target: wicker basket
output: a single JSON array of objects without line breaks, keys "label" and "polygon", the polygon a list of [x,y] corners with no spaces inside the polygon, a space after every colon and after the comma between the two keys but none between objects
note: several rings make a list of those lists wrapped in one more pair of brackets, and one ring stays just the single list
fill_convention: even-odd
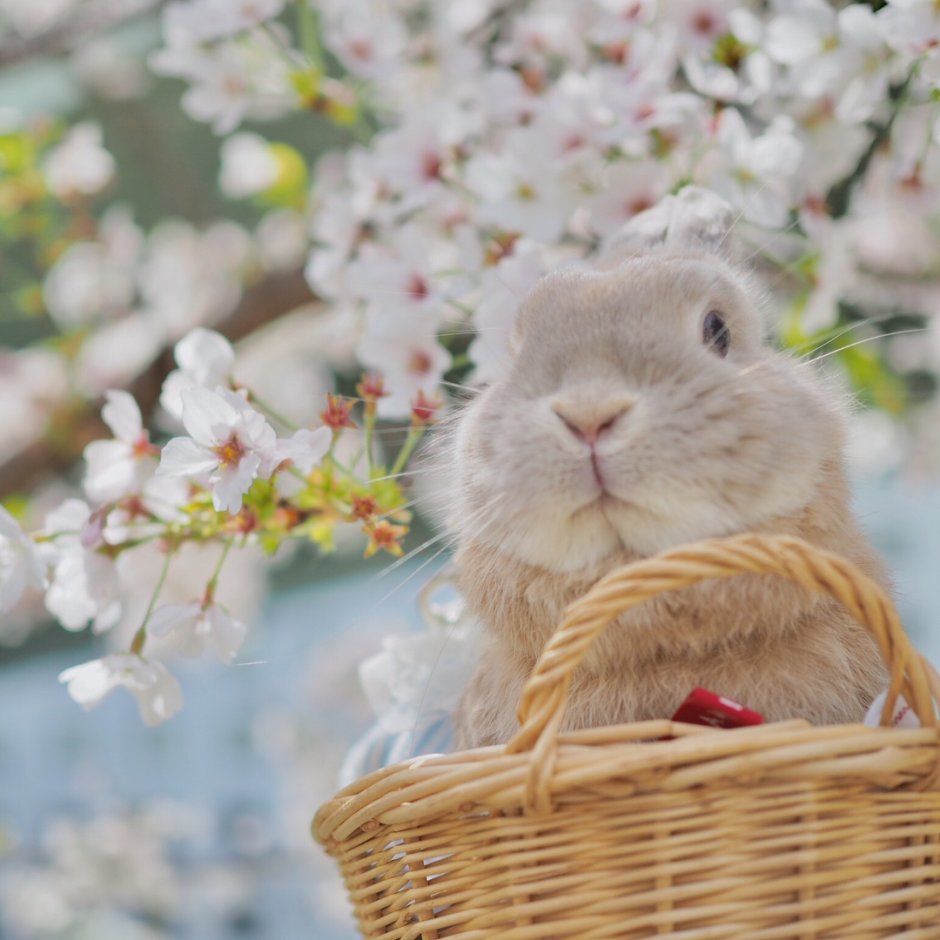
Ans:
[{"label": "wicker basket", "polygon": [[[676,940],[940,939],[940,741],[933,700],[940,700],[940,679],[910,646],[888,598],[850,563],[793,538],[741,536],[689,545],[612,572],[572,606],[530,677],[520,705],[521,730],[509,745],[414,759],[364,777],[319,808],[313,834],[339,862],[364,937],[403,940],[442,938],[522,940],[655,937]],[[728,731],[656,721],[560,734],[569,678],[594,639],[618,613],[664,591],[741,572],[781,575],[840,600],[875,636],[892,676],[885,717],[901,692],[923,723],[921,728],[817,727],[798,720]]]}]

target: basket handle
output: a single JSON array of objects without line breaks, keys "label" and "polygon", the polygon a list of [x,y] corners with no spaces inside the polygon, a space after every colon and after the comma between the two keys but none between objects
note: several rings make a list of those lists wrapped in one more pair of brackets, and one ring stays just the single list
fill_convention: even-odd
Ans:
[{"label": "basket handle", "polygon": [[507,745],[507,753],[531,751],[533,756],[527,790],[528,808],[542,812],[550,808],[549,786],[557,753],[557,735],[565,713],[572,674],[587,653],[595,638],[620,614],[658,594],[708,580],[747,572],[783,576],[814,592],[827,594],[841,602],[873,636],[890,671],[890,686],[880,723],[889,724],[898,695],[902,693],[924,727],[938,727],[933,699],[940,700],[940,678],[915,650],[907,637],[892,602],[874,581],[847,560],[793,537],[747,534],[692,543],[616,569],[595,583],[587,593],[568,607],[563,621],[545,647],[523,691],[518,710],[521,729]]}]

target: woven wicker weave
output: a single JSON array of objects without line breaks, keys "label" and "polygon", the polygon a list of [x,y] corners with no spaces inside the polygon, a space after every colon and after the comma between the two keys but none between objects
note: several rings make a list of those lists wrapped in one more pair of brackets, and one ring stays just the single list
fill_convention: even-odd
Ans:
[{"label": "woven wicker weave", "polygon": [[[940,939],[940,739],[932,699],[940,700],[940,679],[909,645],[890,602],[876,585],[849,563],[795,539],[742,536],[689,545],[612,572],[573,605],[537,665],[520,702],[521,731],[509,745],[416,759],[365,776],[319,809],[313,833],[340,864],[364,937],[402,940],[442,938],[524,940],[611,938],[779,940]],[[922,728],[813,727],[799,720],[727,731],[658,721],[560,734],[569,678],[593,640],[618,613],[663,591],[740,572],[779,574],[839,600],[874,634],[892,675],[886,717],[901,692],[921,719]]]}]

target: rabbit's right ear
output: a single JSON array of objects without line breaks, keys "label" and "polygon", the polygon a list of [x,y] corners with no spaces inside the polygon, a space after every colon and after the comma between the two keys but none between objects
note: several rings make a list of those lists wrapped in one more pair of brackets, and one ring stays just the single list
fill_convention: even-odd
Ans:
[{"label": "rabbit's right ear", "polygon": [[708,190],[694,186],[687,186],[674,195],[668,195],[653,207],[635,216],[604,247],[598,264],[603,270],[614,267],[627,258],[661,246],[706,251],[728,260],[732,259],[732,233],[737,217],[732,207],[725,200]]}]

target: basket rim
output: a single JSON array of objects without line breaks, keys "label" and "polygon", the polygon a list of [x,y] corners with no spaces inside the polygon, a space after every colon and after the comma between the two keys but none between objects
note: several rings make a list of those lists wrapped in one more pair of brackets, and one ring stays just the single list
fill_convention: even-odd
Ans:
[{"label": "basket rim", "polygon": [[[746,780],[748,786],[799,781],[860,783],[882,791],[940,791],[933,771],[940,753],[940,729],[925,727],[907,729],[850,724],[815,726],[801,719],[730,729],[717,729],[662,720],[655,720],[561,733],[551,785],[552,803],[556,804],[577,791],[616,781],[630,786],[630,793],[672,792],[702,788],[719,781]],[[353,782],[319,807],[311,827],[314,838],[329,849],[339,843],[388,826],[413,826],[454,811],[524,810],[531,753],[508,753],[504,745],[494,745],[446,754],[423,755],[380,769]]]}]

